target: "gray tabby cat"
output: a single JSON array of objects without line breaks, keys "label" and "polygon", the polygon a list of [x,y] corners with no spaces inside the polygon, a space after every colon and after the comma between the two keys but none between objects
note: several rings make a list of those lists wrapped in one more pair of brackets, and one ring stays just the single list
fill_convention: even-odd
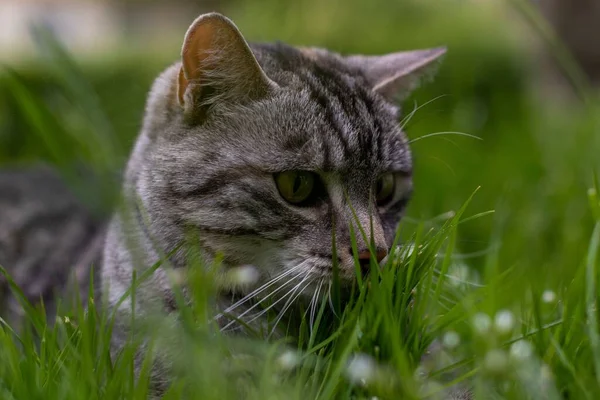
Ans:
[{"label": "gray tabby cat", "polygon": [[[216,13],[199,16],[185,35],[181,62],[174,64],[159,76],[150,92],[143,126],[127,166],[123,187],[125,206],[112,216],[105,238],[101,275],[103,300],[120,315],[122,333],[126,332],[132,306],[130,301],[119,302],[132,284],[132,272],[140,274],[170,252],[169,265],[177,271],[185,271],[188,247],[177,247],[187,241],[190,230],[196,232],[203,260],[210,263],[218,253],[223,257],[224,271],[251,263],[256,269],[259,278],[253,287],[233,288],[223,287],[219,297],[220,326],[235,331],[240,327],[224,316],[225,312],[246,319],[247,302],[236,302],[240,294],[260,298],[291,293],[299,298],[309,298],[332,281],[332,258],[337,256],[342,282],[351,283],[355,276],[349,226],[357,227],[352,207],[360,224],[369,231],[377,252],[371,255],[363,238],[357,238],[362,267],[367,270],[371,256],[380,261],[387,255],[396,228],[411,193],[412,162],[407,139],[398,124],[400,110],[392,102],[408,95],[424,78],[431,75],[445,48],[393,53],[382,56],[342,56],[322,49],[293,47],[283,44],[248,44],[230,20]],[[146,315],[155,310],[172,311],[175,303],[168,268],[160,268],[136,290],[136,315]],[[331,239],[334,228],[338,253],[333,255]],[[252,322],[259,327],[268,322],[258,319]],[[261,287],[266,288],[258,293],[251,290]]]},{"label": "gray tabby cat", "polygon": [[[385,257],[411,190],[411,158],[406,137],[398,126],[399,110],[391,101],[412,91],[445,51],[440,49],[396,53],[383,56],[342,56],[320,49],[298,49],[283,44],[249,45],[231,21],[218,14],[201,15],[190,27],[184,39],[181,62],[169,67],[156,81],[150,93],[143,127],[130,159],[125,176],[124,191],[133,206],[131,215],[116,214],[110,225],[105,245],[102,278],[109,304],[115,304],[130,286],[133,269],[147,267],[180,244],[190,228],[198,232],[204,258],[208,263],[217,254],[222,254],[225,268],[251,264],[261,273],[258,285],[291,270],[287,283],[299,277],[307,278],[302,291],[309,293],[332,275],[332,229],[335,224],[340,272],[344,281],[356,279],[348,226],[354,222],[350,203],[364,228],[373,220],[373,238],[378,262]],[[161,308],[173,303],[169,280],[162,267],[150,278],[138,295],[139,306],[153,305]],[[174,268],[185,268],[186,251],[177,251],[169,260]],[[370,257],[366,243],[359,237],[358,250],[366,268]],[[124,302],[120,307],[125,314],[132,306]],[[132,249],[131,237],[137,240]],[[145,228],[137,222],[145,220]]]}]

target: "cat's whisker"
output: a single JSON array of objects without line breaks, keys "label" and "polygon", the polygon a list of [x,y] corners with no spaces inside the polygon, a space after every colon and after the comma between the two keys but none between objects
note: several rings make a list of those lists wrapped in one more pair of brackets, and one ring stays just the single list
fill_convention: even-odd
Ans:
[{"label": "cat's whisker", "polygon": [[415,100],[415,105],[412,111],[404,118],[400,121],[400,129],[402,129],[403,130],[410,121],[417,111],[426,106],[436,101],[441,98],[447,96],[445,95],[440,95],[418,106],[417,105],[416,101]]},{"label": "cat's whisker", "polygon": [[[301,282],[279,299],[277,300],[262,311],[254,318],[253,318],[245,323],[249,324],[259,317],[263,315],[275,305],[285,298],[300,284],[307,278],[310,276],[308,274]],[[258,301],[238,316],[233,320],[229,322],[226,326],[221,329],[221,331],[225,330],[229,327],[237,322],[237,319],[240,319],[246,315],[251,311],[261,305],[262,300]],[[283,285],[279,285],[275,290],[270,293],[270,295],[273,295],[284,289],[287,286]],[[308,261],[304,261],[289,270],[290,271],[295,271],[303,266]],[[291,276],[290,281],[300,278],[302,276],[299,274]],[[289,275],[287,272],[285,276]]]},{"label": "cat's whisker", "polygon": [[[260,317],[265,314],[282,301],[287,299],[289,300],[288,296],[292,297],[295,292],[311,275],[306,275],[303,279],[285,294],[275,301],[253,318],[245,322],[249,324],[253,322]],[[256,307],[260,303],[256,303],[252,308]],[[296,275],[293,279],[300,277],[300,275]],[[240,318],[243,314],[239,316]],[[282,288],[285,286],[281,286]],[[231,321],[234,322],[236,321]]]},{"label": "cat's whisker", "polygon": [[307,261],[306,260],[278,275],[268,281],[267,282],[243,297],[214,317],[214,319],[221,318],[224,314],[229,313],[243,304],[252,299],[256,297],[264,291],[278,282],[285,278],[294,273],[298,270],[302,268]]},{"label": "cat's whisker", "polygon": [[269,338],[275,331],[279,323],[287,311],[295,302],[302,293],[310,284],[310,281],[303,287],[301,287],[302,283],[310,277],[309,273],[295,288],[294,293],[291,294],[288,299],[281,311],[279,313],[277,317],[270,333],[269,334]]},{"label": "cat's whisker", "polygon": [[315,317],[317,306],[318,308],[320,292],[324,282],[324,278],[322,278],[319,282],[318,286],[313,295],[313,300],[311,300],[310,315],[309,319],[310,327],[310,333],[312,336],[313,330]]},{"label": "cat's whisker", "polygon": [[339,317],[336,312],[334,307],[333,302],[331,291],[332,290],[333,282],[331,281],[329,282],[328,297],[328,301],[330,308],[334,315],[335,316],[339,318]]},{"label": "cat's whisker", "polygon": [[450,135],[463,136],[479,140],[484,140],[481,137],[474,135],[462,132],[454,131],[445,131],[443,132],[437,132],[424,135],[418,137],[413,139],[408,142],[409,145],[423,139],[437,136]]},{"label": "cat's whisker", "polygon": [[315,298],[315,293],[317,292],[313,292],[313,294],[309,303],[307,309],[303,314],[303,318],[306,318],[310,311],[311,311],[313,303]]},{"label": "cat's whisker", "polygon": [[[262,300],[258,301],[254,304],[231,321],[224,327],[221,330],[227,329],[230,326],[236,323],[238,319],[240,319],[248,314],[248,313],[261,305]],[[285,285],[281,285],[269,294],[273,295],[285,288]],[[278,300],[268,307],[259,314],[259,316],[262,315],[276,304],[280,300]],[[289,279],[291,280],[296,279],[300,277],[300,275],[296,275]],[[287,292],[285,296],[281,297],[284,299],[291,292]],[[253,320],[246,322],[249,323],[255,319],[251,319]]]},{"label": "cat's whisker", "polygon": [[307,317],[312,310],[313,305],[315,302],[318,296],[317,291],[320,290],[320,285],[322,284],[323,278],[318,278],[317,282],[310,301],[306,311],[304,312],[303,317]]}]

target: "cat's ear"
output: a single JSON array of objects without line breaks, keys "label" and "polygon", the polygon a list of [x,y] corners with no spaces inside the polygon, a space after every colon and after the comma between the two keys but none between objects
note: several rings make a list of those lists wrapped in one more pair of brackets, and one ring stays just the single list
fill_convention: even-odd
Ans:
[{"label": "cat's ear", "polygon": [[238,29],[231,20],[217,13],[209,13],[198,17],[189,28],[185,36],[181,54],[182,64],[178,78],[178,101],[187,110],[194,110],[221,100],[241,102],[262,97],[268,93],[276,84],[268,78],[258,63],[247,43]]},{"label": "cat's ear", "polygon": [[373,89],[391,101],[403,100],[425,80],[431,78],[435,73],[440,62],[446,51],[445,47],[399,52],[378,56],[370,56],[356,55],[345,57],[347,63],[361,71]]}]

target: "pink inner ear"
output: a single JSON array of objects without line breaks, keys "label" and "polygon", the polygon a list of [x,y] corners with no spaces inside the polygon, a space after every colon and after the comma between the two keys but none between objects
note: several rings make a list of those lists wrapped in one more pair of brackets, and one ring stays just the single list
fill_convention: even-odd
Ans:
[{"label": "pink inner ear", "polygon": [[184,104],[184,98],[185,90],[187,89],[188,83],[187,79],[185,77],[183,67],[181,67],[179,71],[178,78],[178,100],[180,105],[183,106]]},{"label": "pink inner ear", "polygon": [[203,71],[206,58],[209,56],[211,48],[215,47],[215,33],[219,31],[219,25],[225,23],[220,19],[212,17],[205,17],[197,20],[188,30],[185,37],[181,55],[182,57],[182,67],[178,76],[178,100],[181,106],[185,104],[185,93],[190,81],[198,82],[202,80]]},{"label": "pink inner ear", "polygon": [[[185,102],[201,100],[206,103],[215,100],[234,100],[239,101],[263,95],[267,93],[271,83],[260,67],[244,38],[231,21],[217,14],[209,14],[200,17],[191,25],[186,34],[181,54],[182,60],[182,68],[178,78],[178,99],[182,106]],[[199,93],[200,85],[212,86],[219,89],[219,96],[210,96],[210,93]],[[193,98],[187,98],[185,93],[193,88]]]},{"label": "pink inner ear", "polygon": [[199,21],[195,26],[191,27],[186,36],[182,51],[182,60],[185,79],[192,80],[200,79],[202,68],[202,64],[207,57],[210,49],[214,46],[214,34],[218,27],[214,26],[213,21],[207,20]]}]

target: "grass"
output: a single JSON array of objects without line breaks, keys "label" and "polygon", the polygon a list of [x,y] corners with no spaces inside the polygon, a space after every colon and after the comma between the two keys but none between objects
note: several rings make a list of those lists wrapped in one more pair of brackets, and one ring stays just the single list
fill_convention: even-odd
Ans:
[{"label": "grass", "polygon": [[[429,398],[449,383],[470,380],[477,397],[596,399],[600,394],[600,334],[598,325],[600,206],[597,172],[600,148],[598,100],[545,25],[541,22],[543,37],[552,43],[584,102],[541,99],[528,84],[539,72],[523,43],[506,26],[532,31],[541,21],[528,7],[522,9],[529,25],[513,22],[517,15],[473,5],[467,10],[447,3],[371,1],[368,8],[358,1],[304,0],[285,7],[280,2],[266,1],[260,8],[250,1],[237,1],[229,13],[249,38],[318,44],[346,52],[373,53],[449,43],[450,53],[435,83],[419,90],[405,105],[407,116],[415,105],[422,105],[405,123],[415,156],[416,195],[398,234],[403,245],[391,262],[356,288],[357,299],[334,318],[328,315],[329,304],[320,304],[311,330],[308,318],[295,330],[300,338],[298,347],[284,341],[269,344],[253,339],[232,338],[218,334],[210,323],[209,295],[214,290],[201,275],[214,270],[197,268],[192,280],[195,303],[182,313],[180,325],[165,317],[152,323],[152,346],[173,353],[176,379],[166,398],[229,399]],[[8,70],[0,78],[0,163],[27,163],[39,159],[56,165],[84,201],[101,216],[109,213],[117,197],[116,179],[139,126],[145,93],[151,81],[172,56],[80,67],[49,35],[37,33],[44,68]],[[109,353],[112,318],[93,303],[87,308],[63,309],[58,324],[48,324],[42,309],[25,304],[29,328],[16,332],[4,322],[0,331],[0,399],[147,398],[148,362],[138,382],[132,371],[138,337],[118,356]],[[443,350],[438,356],[418,362],[435,337]],[[441,134],[452,130],[481,138]],[[336,15],[336,23],[331,25],[329,15]]]}]

